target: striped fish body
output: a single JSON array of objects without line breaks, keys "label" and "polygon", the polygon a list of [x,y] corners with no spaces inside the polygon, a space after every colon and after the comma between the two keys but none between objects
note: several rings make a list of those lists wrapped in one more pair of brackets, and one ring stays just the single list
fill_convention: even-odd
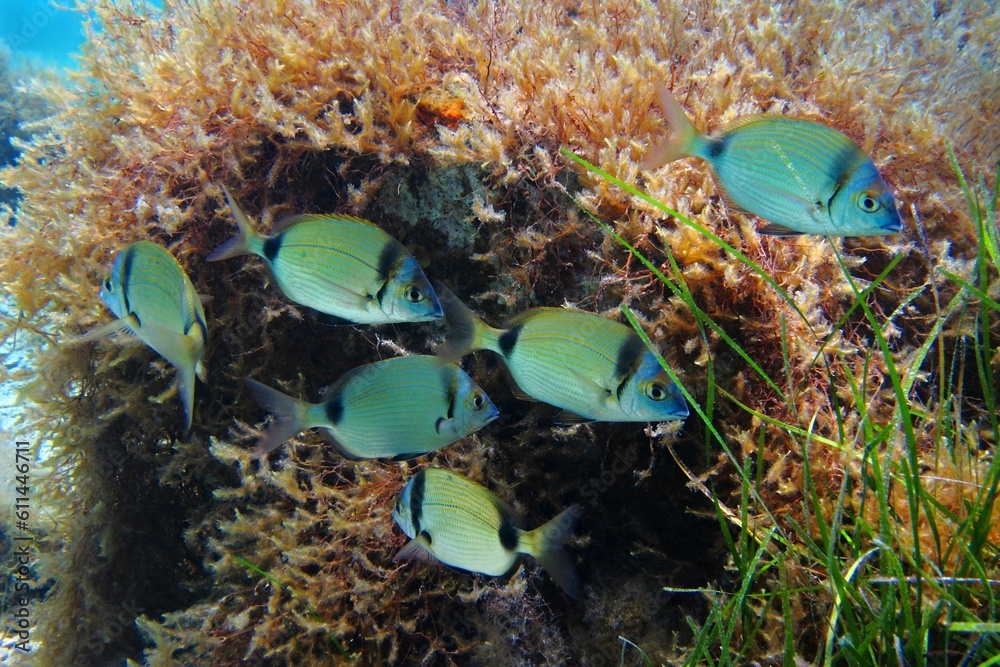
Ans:
[{"label": "striped fish body", "polygon": [[300,431],[316,427],[323,430],[334,449],[343,456],[353,460],[383,458],[408,459],[428,453],[450,444],[480,429],[498,417],[498,411],[488,397],[457,364],[442,365],[436,357],[418,355],[390,359],[359,367],[345,374],[325,391],[323,403],[313,404],[300,401],[252,380],[247,381],[261,404],[275,414],[276,418],[258,443],[255,455],[264,455]]},{"label": "striped fish body", "polygon": [[761,233],[783,235],[806,234],[849,236],[894,234],[900,231],[901,223],[893,196],[871,159],[852,141],[840,132],[813,121],[777,116],[752,116],[738,120],[717,137],[708,137],[698,132],[668,91],[661,89],[661,99],[672,128],[672,134],[664,143],[654,149],[641,166],[647,168],[685,157],[700,157],[710,164],[725,198],[733,205],[773,223],[761,228]]},{"label": "striped fish body", "polygon": [[441,307],[434,292],[415,259],[401,244],[372,223],[352,216],[332,215],[298,215],[280,221],[271,236],[259,235],[226,190],[226,195],[240,228],[239,234],[210,255],[209,262],[246,254],[255,254],[265,259],[279,287],[288,299],[346,323],[365,324],[430,321],[442,316]]},{"label": "striped fish body", "polygon": [[440,354],[449,360],[479,349],[491,350],[503,358],[516,393],[522,398],[541,401],[563,409],[557,420],[566,423],[585,421],[642,422],[682,419],[688,415],[687,405],[679,391],[635,332],[620,323],[594,314],[563,308],[534,308],[520,314],[498,329],[486,325],[450,293],[444,300],[447,319],[454,332]]},{"label": "striped fish body", "polygon": [[570,597],[578,598],[580,591],[573,564],[562,548],[573,532],[580,510],[575,504],[535,531],[525,531],[519,528],[510,509],[486,488],[460,475],[436,468],[427,468],[419,472],[409,481],[397,500],[393,512],[394,519],[411,541],[397,556],[397,560],[432,556],[447,565],[463,570],[499,577],[512,570],[524,553],[535,557]]},{"label": "striped fish body", "polygon": [[116,331],[130,331],[171,363],[177,369],[177,387],[185,412],[187,428],[191,424],[195,375],[205,378],[204,356],[207,337],[206,319],[201,302],[189,278],[177,261],[167,250],[152,242],[140,241],[130,245],[117,255],[110,273],[102,284],[101,297],[119,320],[86,336],[87,340]]}]

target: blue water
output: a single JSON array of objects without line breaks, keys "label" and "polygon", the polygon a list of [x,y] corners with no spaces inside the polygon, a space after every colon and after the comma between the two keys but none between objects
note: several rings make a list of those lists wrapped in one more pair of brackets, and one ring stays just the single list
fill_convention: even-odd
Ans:
[{"label": "blue water", "polygon": [[84,15],[80,12],[58,9],[46,0],[0,0],[0,39],[10,51],[15,64],[37,67],[72,67],[76,64],[71,55],[78,51],[84,40],[82,26]]}]

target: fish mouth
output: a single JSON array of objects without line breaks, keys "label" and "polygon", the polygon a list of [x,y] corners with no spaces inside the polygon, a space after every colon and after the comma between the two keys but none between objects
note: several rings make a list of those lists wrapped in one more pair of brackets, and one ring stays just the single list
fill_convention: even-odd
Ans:
[{"label": "fish mouth", "polygon": [[423,316],[424,320],[422,321],[431,321],[436,320],[444,316],[444,311],[439,301],[435,299],[431,306]]},{"label": "fish mouth", "polygon": [[685,420],[689,415],[689,409],[687,403],[684,399],[681,399],[675,407],[669,418],[671,420]]},{"label": "fish mouth", "polygon": [[880,231],[887,234],[896,234],[902,231],[903,226],[902,221],[897,215],[893,219],[881,227]]},{"label": "fish mouth", "polygon": [[674,390],[670,400],[671,407],[670,416],[666,418],[669,420],[685,420],[690,414],[688,403],[678,388],[674,385],[673,390]]}]

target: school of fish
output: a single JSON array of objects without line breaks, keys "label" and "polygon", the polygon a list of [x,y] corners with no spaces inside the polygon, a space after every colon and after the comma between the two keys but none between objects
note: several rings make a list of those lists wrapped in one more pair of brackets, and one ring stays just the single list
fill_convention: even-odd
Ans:
[{"label": "school of fish", "polygon": [[[250,254],[262,257],[286,299],[317,312],[322,321],[334,324],[376,324],[432,321],[444,316],[452,332],[435,356],[417,355],[394,358],[354,368],[324,390],[319,403],[303,401],[248,377],[246,384],[261,406],[273,415],[252,453],[263,457],[302,431],[317,428],[337,454],[349,460],[380,459],[405,460],[423,456],[471,435],[498,418],[500,412],[483,390],[454,362],[477,350],[490,350],[502,359],[514,396],[558,407],[553,423],[612,422],[655,422],[686,419],[689,407],[678,387],[635,331],[611,319],[571,308],[535,307],[511,317],[500,329],[487,325],[440,283],[431,285],[410,251],[370,221],[346,215],[297,215],[278,222],[269,236],[258,232],[224,185],[223,192],[237,224],[238,233],[206,258],[213,262]],[[767,220],[761,234],[849,236],[899,233],[902,226],[892,193],[869,157],[843,133],[809,120],[761,115],[739,119],[716,137],[701,135],[665,86],[660,89],[661,104],[672,130],[668,138],[652,149],[639,167],[650,169],[690,156],[706,160],[727,203]],[[533,531],[522,530],[513,511],[488,489],[456,473],[429,466],[412,475],[397,498],[392,517],[410,540],[395,559],[432,558],[454,568],[496,577],[512,572],[524,554],[534,557],[568,596],[579,600],[582,591],[572,559],[562,548],[572,535],[582,510],[575,504]],[[191,429],[196,376],[206,381],[204,359],[209,332],[200,296],[173,254],[150,241],[139,241],[120,251],[99,293],[117,319],[75,340],[80,343],[123,332],[135,335],[173,365],[187,429]]]}]

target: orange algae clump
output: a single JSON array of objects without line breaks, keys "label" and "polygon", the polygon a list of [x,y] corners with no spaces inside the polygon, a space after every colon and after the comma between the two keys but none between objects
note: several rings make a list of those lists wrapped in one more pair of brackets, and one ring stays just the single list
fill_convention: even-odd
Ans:
[{"label": "orange algae clump", "polygon": [[[891,5],[865,4],[846,16],[832,0],[794,7],[770,3],[356,2],[236,4],[167,1],[161,13],[139,3],[98,2],[79,71],[66,89],[48,90],[59,112],[0,179],[21,192],[16,226],[2,226],[0,276],[11,300],[2,340],[21,351],[30,337],[30,363],[8,372],[32,401],[18,426],[48,444],[39,491],[35,665],[65,665],[122,659],[223,665],[251,661],[382,664],[616,662],[624,635],[658,664],[676,660],[695,645],[686,616],[705,621],[713,600],[671,597],[662,588],[721,589],[732,585],[729,555],[715,519],[716,502],[758,539],[774,528],[785,539],[785,564],[760,575],[760,631],[742,625],[731,635],[747,661],[765,661],[786,649],[780,590],[788,590],[793,652],[809,662],[821,653],[836,596],[825,561],[810,558],[808,548],[835,517],[849,522],[855,560],[872,548],[922,549],[924,573],[967,573],[961,520],[983,483],[995,437],[965,340],[1000,342],[996,317],[984,330],[962,316],[960,290],[942,271],[974,281],[980,238],[944,151],[948,139],[975,185],[996,160],[995,7],[985,1],[919,9],[901,26]],[[715,442],[705,458],[706,426],[697,418],[663,430],[613,424],[554,429],[546,409],[515,401],[488,358],[472,359],[465,368],[498,404],[506,421],[414,464],[341,462],[309,433],[261,463],[250,460],[259,412],[241,382],[248,376],[315,401],[323,386],[350,368],[401,352],[426,353],[443,336],[433,325],[375,329],[326,328],[269,288],[261,266],[206,265],[204,258],[233,232],[218,183],[227,183],[267,229],[276,219],[308,209],[371,218],[492,322],[536,306],[572,305],[613,318],[626,301],[700,406],[706,406],[728,454]],[[752,218],[728,208],[703,168],[681,162],[650,174],[637,163],[666,129],[653,101],[662,81],[709,133],[748,113],[782,113],[817,119],[854,139],[894,188],[905,225],[900,237],[846,240],[760,238]],[[391,559],[405,539],[391,524],[391,503],[409,476],[430,461],[484,483],[533,524],[577,501],[585,507],[579,540],[567,548],[579,566],[584,596],[574,606],[530,565],[499,581],[432,566],[397,568]],[[171,401],[172,371],[143,346],[63,349],[55,341],[90,329],[106,317],[96,291],[117,251],[141,238],[167,246],[209,300],[208,385],[199,394],[190,436],[177,415],[149,403]],[[790,296],[678,219],[561,159],[562,146],[643,190],[743,253]],[[565,194],[615,228],[684,290],[674,292],[592,223]],[[893,373],[901,376],[917,421],[911,439],[898,428]],[[892,485],[881,506],[868,487],[874,457]],[[888,344],[886,357],[856,297],[896,262],[864,299]],[[946,459],[938,447],[944,422],[957,424],[956,448]],[[683,470],[691,470],[694,487],[711,478],[713,501],[689,492]],[[928,499],[914,505],[904,492],[916,475]],[[966,394],[943,389],[941,378],[959,378]],[[981,290],[997,300],[995,270]],[[995,550],[998,537],[988,530],[979,541]]]}]

